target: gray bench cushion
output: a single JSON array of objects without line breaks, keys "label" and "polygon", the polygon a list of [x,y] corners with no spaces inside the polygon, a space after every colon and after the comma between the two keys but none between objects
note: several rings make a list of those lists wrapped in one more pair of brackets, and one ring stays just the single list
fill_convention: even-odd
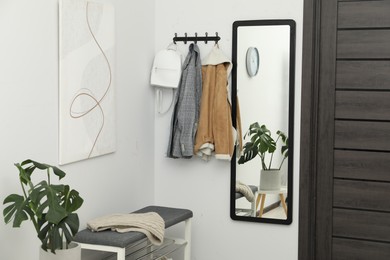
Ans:
[{"label": "gray bench cushion", "polygon": [[[120,233],[113,231],[108,230],[99,232],[93,232],[88,229],[84,229],[76,234],[75,238],[73,239],[77,242],[89,244],[94,244],[111,246],[123,248],[146,237],[146,235],[142,233],[138,232],[134,232]],[[192,211],[185,209],[173,208],[157,206],[149,206],[136,211],[133,213],[139,213],[156,212],[164,219],[165,223],[165,229],[178,223],[193,217]]]}]

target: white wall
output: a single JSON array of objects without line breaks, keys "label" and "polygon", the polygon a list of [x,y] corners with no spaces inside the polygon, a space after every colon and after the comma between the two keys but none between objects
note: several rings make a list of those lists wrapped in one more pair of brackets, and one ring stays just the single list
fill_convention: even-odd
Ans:
[{"label": "white wall", "polygon": [[[155,202],[158,204],[189,208],[194,211],[193,228],[193,237],[192,260],[234,259],[277,259],[296,260],[298,248],[298,217],[299,149],[300,101],[303,5],[303,0],[277,0],[273,1],[257,0],[242,1],[228,0],[199,0],[195,2],[186,0],[165,0],[156,2],[156,15],[155,19],[156,31],[156,51],[166,47],[170,42],[175,32],[182,36],[186,31],[190,36],[197,32],[199,36],[207,32],[211,35],[218,32],[221,37],[220,46],[227,55],[231,56],[232,35],[232,23],[236,20],[279,19],[294,19],[297,24],[297,36],[295,98],[295,117],[294,182],[294,196],[293,223],[288,226],[232,221],[229,216],[230,166],[228,162],[212,160],[206,163],[197,158],[187,160],[179,159],[175,160],[165,158],[169,133],[171,111],[164,116],[156,115],[155,128]],[[213,44],[198,43],[203,57],[208,54]],[[177,43],[185,56],[188,46],[182,43]]]},{"label": "white wall", "polygon": [[[154,148],[153,131],[154,126],[153,93],[148,83],[149,73],[154,50],[154,0],[140,1],[112,0],[116,9],[116,69],[117,151],[113,154],[60,167],[68,173],[64,181],[80,192],[86,201],[78,214],[83,227],[88,219],[103,214],[115,212],[128,212],[152,203],[154,199],[153,152]],[[8,194],[20,191],[16,169],[12,164],[29,158],[56,165],[58,160],[58,0],[0,0],[0,30],[1,34],[0,47],[0,114],[1,124],[0,147],[0,197],[1,203]],[[39,243],[31,223],[27,222],[19,229],[14,229],[0,220],[0,259],[38,259],[38,249]]]}]

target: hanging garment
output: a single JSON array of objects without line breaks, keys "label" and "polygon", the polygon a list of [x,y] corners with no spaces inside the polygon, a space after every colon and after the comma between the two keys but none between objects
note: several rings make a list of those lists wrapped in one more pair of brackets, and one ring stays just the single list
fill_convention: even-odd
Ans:
[{"label": "hanging garment", "polygon": [[217,159],[230,160],[233,154],[235,142],[240,139],[237,136],[237,131],[233,128],[231,116],[231,105],[229,99],[229,91],[228,80],[232,67],[232,63],[223,53],[216,44],[209,55],[203,60],[202,73],[202,94],[199,124],[195,141],[194,152],[205,160],[209,160],[214,152]]},{"label": "hanging garment", "polygon": [[170,158],[191,158],[194,153],[194,141],[199,118],[200,105],[200,101],[202,93],[202,79],[200,53],[198,46],[192,43],[189,47],[189,52],[183,64],[182,74],[178,90],[175,99],[175,105],[171,122],[171,128],[167,156]]}]

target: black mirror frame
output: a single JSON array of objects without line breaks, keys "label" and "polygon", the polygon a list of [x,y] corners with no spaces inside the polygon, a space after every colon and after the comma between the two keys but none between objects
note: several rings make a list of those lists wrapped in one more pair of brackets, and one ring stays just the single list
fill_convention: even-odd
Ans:
[{"label": "black mirror frame", "polygon": [[233,65],[232,78],[232,119],[234,127],[236,127],[236,107],[237,85],[237,37],[238,28],[242,26],[252,26],[275,25],[286,25],[290,26],[290,55],[289,78],[289,114],[288,137],[289,135],[288,143],[289,147],[288,168],[288,175],[287,200],[288,210],[286,219],[281,219],[261,218],[245,216],[237,216],[235,212],[236,206],[235,188],[236,178],[236,168],[237,158],[235,150],[231,162],[231,174],[230,207],[230,216],[233,220],[255,222],[279,224],[288,225],[292,223],[293,203],[293,177],[294,147],[293,143],[294,139],[294,98],[295,94],[294,90],[295,78],[295,59],[296,37],[296,24],[294,20],[288,19],[282,20],[258,20],[236,21],[233,24],[233,30],[232,61]]}]

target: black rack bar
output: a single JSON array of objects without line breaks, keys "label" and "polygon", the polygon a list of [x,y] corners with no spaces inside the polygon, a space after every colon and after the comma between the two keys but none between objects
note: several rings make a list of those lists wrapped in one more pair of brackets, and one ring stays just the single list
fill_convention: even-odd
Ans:
[{"label": "black rack bar", "polygon": [[177,34],[178,33],[175,33],[175,37],[173,38],[173,42],[175,43],[181,41],[187,44],[188,41],[192,41],[196,43],[199,41],[204,41],[207,45],[208,41],[215,41],[216,45],[220,39],[220,36],[218,36],[218,32],[215,33],[215,36],[208,36],[208,34],[206,31],[205,36],[198,36],[196,32],[195,35],[196,36],[187,36],[187,33],[185,33],[185,36],[178,37]]}]

